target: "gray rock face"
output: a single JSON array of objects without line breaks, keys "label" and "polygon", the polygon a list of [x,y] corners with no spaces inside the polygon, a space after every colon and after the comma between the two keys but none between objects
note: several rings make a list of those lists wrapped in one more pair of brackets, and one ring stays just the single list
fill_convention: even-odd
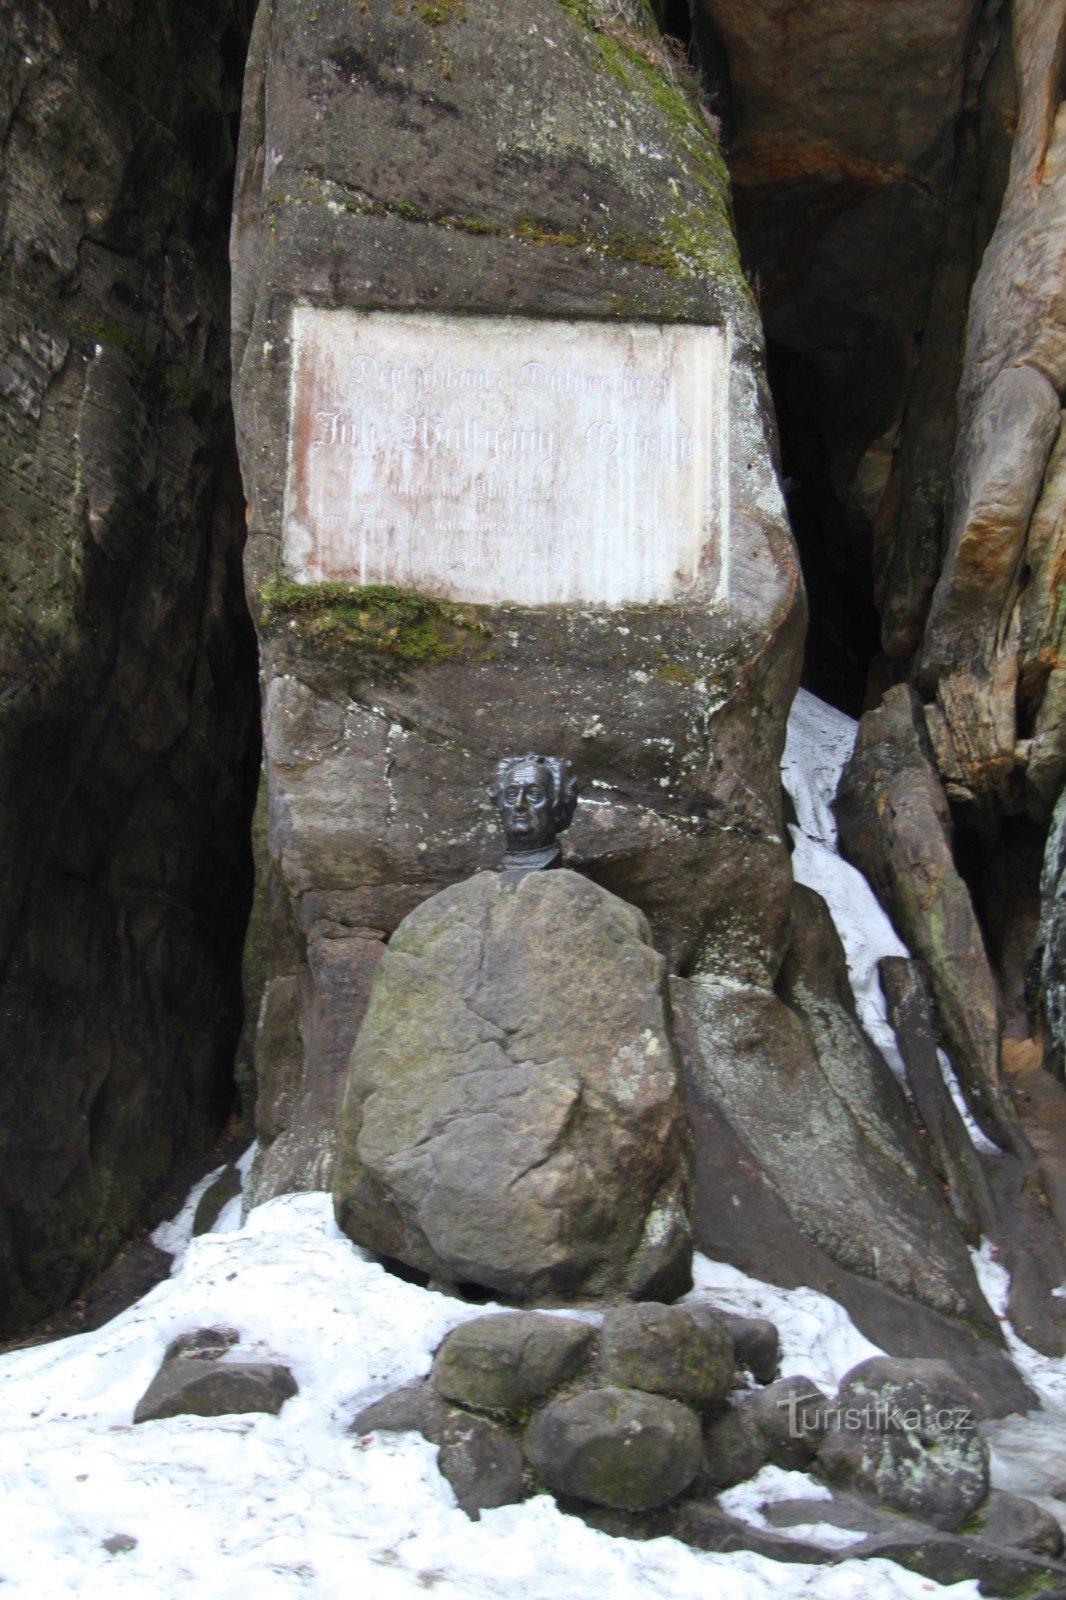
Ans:
[{"label": "gray rock face", "polygon": [[612,1309],[605,1314],[599,1345],[600,1368],[605,1383],[673,1397],[703,1413],[721,1406],[732,1384],[735,1368],[732,1341],[721,1325],[706,1330],[684,1311],[660,1304],[646,1303]]},{"label": "gray rock face", "polygon": [[461,1508],[475,1521],[481,1510],[517,1502],[525,1496],[524,1464],[522,1453],[512,1436],[502,1428],[485,1419],[456,1412],[449,1416],[443,1426],[438,1460],[440,1470],[451,1485]]},{"label": "gray rock face", "polygon": [[[739,1186],[757,1182],[784,1209],[791,1228],[831,1262],[997,1336],[995,1319],[981,1296],[968,1255],[947,1208],[942,1204],[890,1070],[808,961],[826,925],[805,916],[815,896],[796,896],[797,925],[803,930],[783,980],[812,1016],[815,1026],[769,989],[673,979],[671,994],[696,1137],[697,1182],[696,1235],[711,1254],[728,1242],[730,1258],[753,1273],[786,1271],[796,1249],[751,1198],[734,1205]],[[719,1122],[727,1122],[745,1152],[741,1158],[723,1142]]]},{"label": "gray rock face", "polygon": [[595,1338],[595,1329],[583,1323],[534,1313],[517,1313],[510,1315],[491,1315],[460,1325],[446,1339],[435,1357],[432,1380],[438,1392],[445,1398],[481,1410],[515,1412],[564,1383],[577,1371]]},{"label": "gray rock face", "polygon": [[770,1459],[770,1447],[765,1435],[757,1428],[753,1412],[746,1400],[728,1406],[711,1420],[704,1430],[704,1454],[699,1477],[699,1486],[703,1491],[714,1494],[754,1476]]},{"label": "gray rock face", "polygon": [[746,1397],[742,1407],[748,1411],[759,1435],[765,1443],[767,1456],[771,1463],[787,1470],[802,1470],[812,1461],[825,1431],[827,1399],[812,1381],[802,1376],[787,1376]]},{"label": "gray rock face", "polygon": [[989,1491],[988,1447],[977,1431],[972,1395],[947,1364],[935,1361],[902,1361],[880,1357],[858,1364],[842,1381],[818,1455],[819,1464],[829,1478],[896,1509],[917,1516],[939,1528],[954,1529],[983,1502]]},{"label": "gray rock face", "polygon": [[146,11],[132,0],[96,7],[16,2],[5,7],[0,99],[5,154],[0,184],[0,525],[0,882],[0,1149],[5,1177],[0,1213],[0,1339],[68,1301],[102,1268],[178,1160],[213,1143],[229,1109],[228,1069],[240,1024],[240,951],[250,878],[247,839],[258,744],[254,644],[239,577],[244,513],[230,418],[226,252],[234,117],[250,5],[226,0],[196,18],[177,0]]},{"label": "gray rock face", "polygon": [[1041,882],[1041,918],[1031,962],[1032,988],[1037,996],[1046,1021],[1050,1062],[1059,1077],[1066,1077],[1066,789],[1056,806],[1047,842]]},{"label": "gray rock face", "polygon": [[566,870],[513,877],[484,874],[445,891],[410,915],[395,935],[376,970],[369,1009],[353,1051],[334,1186],[337,1221],[352,1239],[447,1281],[478,1283],[518,1300],[677,1294],[688,1283],[691,1246],[688,1216],[688,1128],[662,995],[663,966],[639,912],[590,882]]},{"label": "gray rock face", "polygon": [[954,865],[950,810],[934,761],[921,704],[912,690],[900,685],[888,691],[880,708],[863,715],[853,754],[843,774],[836,803],[841,846],[848,859],[864,872],[902,937],[927,967],[948,1051],[973,1114],[987,1136],[1002,1146],[1018,1140],[1016,1117],[1000,1078],[998,1056],[1001,1019],[997,988],[967,886]]},{"label": "gray rock face", "polygon": [[977,1514],[975,1533],[992,1543],[1020,1548],[1051,1558],[1062,1557],[1064,1543],[1063,1531],[1058,1521],[1041,1507],[1028,1499],[998,1490],[992,1490]]},{"label": "gray rock face", "polygon": [[619,1388],[605,1387],[553,1402],[536,1414],[525,1433],[524,1453],[536,1472],[554,1493],[599,1505],[637,1512],[661,1506],[683,1491],[695,1476],[700,1463],[701,1441],[699,1422],[692,1411],[672,1400]]},{"label": "gray rock face", "polygon": [[285,1402],[299,1391],[289,1370],[282,1365],[250,1363],[226,1363],[211,1359],[180,1357],[165,1362],[135,1408],[133,1422],[140,1423],[181,1415],[215,1416],[253,1412],[278,1413]]},{"label": "gray rock face", "polygon": [[[646,26],[636,54],[603,32],[597,10],[544,0],[470,0],[432,24],[419,6],[322,0],[312,19],[301,0],[259,8],[246,86],[233,239],[236,408],[250,518],[247,571],[262,643],[271,854],[294,939],[279,944],[265,1018],[264,1069],[288,1100],[277,1159],[268,1150],[252,1186],[258,1199],[298,1183],[329,1181],[328,1102],[336,1080],[328,1043],[353,1036],[366,994],[331,982],[319,957],[331,945],[390,934],[421,899],[499,860],[499,835],[480,790],[502,748],[545,750],[573,759],[594,796],[565,838],[573,863],[647,913],[666,961],[772,981],[788,931],[789,868],[780,830],[778,764],[786,709],[798,674],[804,605],[769,445],[760,331],[727,219],[725,170],[706,118],[681,89]],[[719,602],[645,608],[423,607],[418,644],[396,610],[376,630],[313,585],[290,606],[278,590],[291,366],[290,317],[295,302],[334,307],[728,323],[734,332],[729,411],[730,534]]]},{"label": "gray rock face", "polygon": [[406,1385],[383,1396],[359,1412],[350,1425],[349,1432],[361,1436],[378,1431],[417,1432],[431,1442],[440,1444],[450,1411],[427,1379]]}]

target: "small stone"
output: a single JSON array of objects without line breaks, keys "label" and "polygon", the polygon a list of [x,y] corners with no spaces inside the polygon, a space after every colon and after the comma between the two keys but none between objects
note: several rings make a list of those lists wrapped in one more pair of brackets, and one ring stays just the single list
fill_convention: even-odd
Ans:
[{"label": "small stone", "polygon": [[402,1386],[377,1400],[357,1414],[348,1431],[359,1436],[379,1431],[417,1432],[430,1442],[440,1444],[444,1427],[450,1408],[443,1403],[428,1379]]},{"label": "small stone", "polygon": [[716,1329],[708,1320],[703,1328],[684,1310],[653,1302],[613,1308],[605,1314],[600,1341],[601,1372],[606,1383],[668,1396],[708,1412],[723,1403],[731,1387],[735,1368],[732,1341],[720,1323]]},{"label": "small stone", "polygon": [[215,1359],[182,1357],[164,1363],[135,1409],[133,1420],[135,1424],[181,1415],[214,1416],[245,1413],[278,1413],[286,1400],[298,1392],[298,1387],[288,1369],[282,1365],[220,1362]]},{"label": "small stone", "polygon": [[240,1341],[240,1334],[237,1329],[209,1327],[198,1329],[176,1337],[167,1348],[165,1360],[169,1362],[180,1357],[216,1360]]},{"label": "small stone", "polygon": [[525,1433],[524,1448],[527,1460],[544,1483],[556,1494],[628,1511],[645,1511],[665,1504],[690,1485],[701,1463],[701,1438],[698,1418],[686,1406],[660,1396],[610,1386],[553,1401],[533,1418]]},{"label": "small stone", "polygon": [[730,1405],[709,1423],[704,1432],[704,1458],[700,1478],[700,1486],[711,1492],[718,1492],[753,1477],[769,1460],[769,1447],[767,1439],[757,1428],[749,1401],[745,1400],[737,1405]]},{"label": "small stone", "polygon": [[717,1315],[733,1341],[736,1364],[749,1371],[760,1384],[767,1384],[773,1381],[780,1359],[780,1342],[778,1329],[770,1319],[744,1317],[722,1312]]},{"label": "small stone", "polygon": [[812,1461],[825,1430],[828,1400],[810,1379],[798,1375],[783,1378],[749,1395],[745,1403],[750,1409],[755,1425],[766,1443],[769,1462],[786,1470],[801,1470]]},{"label": "small stone", "polygon": [[479,1409],[515,1412],[559,1387],[577,1371],[593,1341],[596,1331],[588,1324],[533,1312],[487,1315],[458,1326],[444,1341],[435,1359],[431,1381],[445,1398]]},{"label": "small stone", "polygon": [[119,1533],[110,1536],[102,1541],[102,1547],[111,1554],[128,1553],[137,1547],[139,1541],[134,1537],[127,1534]]},{"label": "small stone", "polygon": [[1063,1531],[1057,1520],[1032,1501],[1003,1491],[992,1490],[977,1514],[978,1522],[972,1530],[982,1538],[997,1544],[1019,1548],[1054,1558],[1061,1556],[1064,1544]]},{"label": "small stone", "polygon": [[513,1437],[496,1423],[458,1411],[451,1411],[444,1425],[438,1460],[440,1470],[451,1486],[461,1507],[473,1521],[479,1520],[480,1510],[518,1502],[525,1496],[524,1464],[522,1454]]}]

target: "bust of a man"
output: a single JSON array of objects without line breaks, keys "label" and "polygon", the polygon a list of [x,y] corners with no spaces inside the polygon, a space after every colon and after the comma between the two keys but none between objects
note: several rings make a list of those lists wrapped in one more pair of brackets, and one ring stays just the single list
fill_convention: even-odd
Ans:
[{"label": "bust of a man", "polygon": [[508,846],[503,861],[503,871],[526,871],[561,866],[561,851],[555,837],[571,823],[577,800],[577,782],[570,760],[534,754],[505,757],[499,762],[488,792],[498,810]]}]

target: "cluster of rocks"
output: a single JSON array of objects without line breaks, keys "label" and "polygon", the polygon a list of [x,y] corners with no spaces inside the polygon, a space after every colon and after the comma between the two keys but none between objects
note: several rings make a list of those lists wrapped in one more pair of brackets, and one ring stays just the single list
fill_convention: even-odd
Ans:
[{"label": "cluster of rocks", "polygon": [[[975,1574],[1013,1593],[1019,1582],[1066,1583],[1058,1523],[1033,1503],[990,1489],[988,1447],[978,1430],[979,1402],[946,1362],[875,1357],[850,1370],[833,1400],[802,1374],[777,1378],[779,1337],[772,1322],[728,1316],[698,1302],[682,1307],[646,1302],[610,1309],[599,1328],[574,1316],[525,1311],[480,1316],[453,1330],[438,1349],[429,1378],[388,1393],[355,1416],[351,1432],[416,1431],[439,1446],[439,1467],[470,1517],[547,1488],[568,1509],[608,1532],[634,1537],[671,1535],[703,1549],[752,1549],[777,1559],[812,1562],[884,1556],[949,1583]],[[761,1529],[730,1514],[717,1497],[768,1465],[813,1473],[822,1483],[809,1497],[767,1503]],[[796,1524],[829,1524],[857,1535],[845,1548],[830,1533],[822,1543],[788,1534]]]}]

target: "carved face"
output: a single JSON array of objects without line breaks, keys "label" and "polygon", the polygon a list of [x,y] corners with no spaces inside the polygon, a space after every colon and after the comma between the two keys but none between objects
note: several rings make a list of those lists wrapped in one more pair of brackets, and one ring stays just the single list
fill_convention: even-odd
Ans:
[{"label": "carved face", "polygon": [[533,762],[519,762],[511,769],[500,789],[498,803],[501,819],[509,845],[516,850],[539,850],[552,843],[555,835],[554,814],[554,787],[551,772],[545,767]]}]

